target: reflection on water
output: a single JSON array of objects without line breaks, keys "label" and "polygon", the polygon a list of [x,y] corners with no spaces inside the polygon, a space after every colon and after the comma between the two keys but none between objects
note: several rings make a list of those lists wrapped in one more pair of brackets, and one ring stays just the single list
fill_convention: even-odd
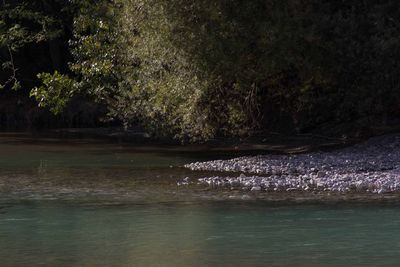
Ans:
[{"label": "reflection on water", "polygon": [[120,205],[44,202],[35,202],[8,204],[0,216],[0,252],[1,266],[255,266],[395,266],[400,260],[400,244],[398,240],[400,217],[399,209],[386,207],[349,207],[333,208],[317,206],[269,208],[261,205],[215,203],[191,204],[172,204]]},{"label": "reflection on water", "polygon": [[11,136],[0,136],[0,198],[33,199],[68,199],[92,197],[114,199],[123,199],[148,201],[175,200],[183,200],[193,195],[184,188],[177,188],[176,182],[188,176],[195,178],[201,174],[194,173],[181,167],[186,163],[196,160],[207,159],[221,156],[202,153],[195,151],[184,151],[177,147],[165,147],[161,149],[130,146],[98,142],[91,140],[82,141],[76,140],[63,142],[59,141],[23,139]]}]

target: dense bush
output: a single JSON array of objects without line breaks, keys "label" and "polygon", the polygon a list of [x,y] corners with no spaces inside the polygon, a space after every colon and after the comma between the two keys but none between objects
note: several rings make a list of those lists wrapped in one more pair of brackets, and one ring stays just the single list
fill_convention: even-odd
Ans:
[{"label": "dense bush", "polygon": [[263,0],[244,1],[236,0],[139,0],[85,1],[74,1],[74,36],[70,42],[73,59],[69,73],[42,74],[43,86],[34,89],[32,93],[42,106],[50,106],[55,111],[60,111],[70,97],[79,92],[89,95],[108,108],[110,117],[118,118],[127,125],[140,123],[156,134],[175,136],[182,139],[200,140],[218,136],[246,135],[257,129],[289,128],[295,131],[310,131],[323,125],[336,125],[350,123],[358,127],[378,124],[400,113],[400,71],[397,65],[400,59],[400,11],[398,1],[372,1]]}]

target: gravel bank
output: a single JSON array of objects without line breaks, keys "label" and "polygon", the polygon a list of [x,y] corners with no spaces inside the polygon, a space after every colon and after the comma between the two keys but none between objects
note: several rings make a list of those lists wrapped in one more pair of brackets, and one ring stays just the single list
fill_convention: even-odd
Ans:
[{"label": "gravel bank", "polygon": [[400,191],[400,134],[396,134],[373,138],[363,143],[347,148],[331,152],[319,152],[295,155],[265,155],[233,158],[235,159],[192,163],[184,166],[192,170],[229,172],[234,173],[240,173],[240,175],[206,177],[198,180],[199,183],[217,187],[236,188],[255,191],[275,191],[282,190],[291,191],[295,190],[312,191],[357,192],[387,193]]}]

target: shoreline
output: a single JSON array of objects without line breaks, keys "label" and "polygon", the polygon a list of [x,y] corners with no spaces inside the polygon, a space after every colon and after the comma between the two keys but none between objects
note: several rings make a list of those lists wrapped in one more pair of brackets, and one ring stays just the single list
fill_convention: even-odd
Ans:
[{"label": "shoreline", "polygon": [[302,154],[286,155],[268,155],[248,156],[224,160],[191,163],[184,166],[194,171],[214,171],[221,172],[221,175],[197,179],[197,183],[214,188],[222,188],[230,190],[237,190],[259,192],[319,192],[358,193],[362,192],[376,194],[400,192],[400,134],[391,134],[372,138],[362,143],[328,152],[314,152]]},{"label": "shoreline", "polygon": [[283,135],[276,133],[266,133],[244,138],[217,138],[207,141],[199,143],[182,143],[177,140],[162,138],[155,138],[150,136],[141,129],[134,129],[126,131],[120,128],[63,128],[58,129],[50,129],[42,131],[0,131],[0,137],[17,139],[19,143],[46,144],[68,143],[72,145],[85,143],[102,144],[117,144],[129,147],[157,150],[184,151],[218,152],[231,153],[233,158],[239,155],[257,155],[261,153],[276,154],[298,154],[321,150],[328,151],[349,146],[360,142],[365,139],[355,138],[335,138],[316,135]]}]

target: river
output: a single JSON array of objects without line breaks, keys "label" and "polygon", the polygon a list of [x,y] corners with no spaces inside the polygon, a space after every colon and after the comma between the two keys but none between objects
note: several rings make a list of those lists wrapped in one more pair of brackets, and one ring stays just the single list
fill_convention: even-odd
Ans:
[{"label": "river", "polygon": [[400,260],[400,206],[396,204],[371,203],[319,202],[297,204],[273,201],[250,193],[214,190],[201,186],[177,186],[177,182],[187,177],[193,180],[206,174],[191,171],[182,167],[185,163],[228,157],[227,153],[206,152],[198,150],[186,150],[180,147],[135,146],[90,139],[62,139],[21,134],[0,134],[0,266],[273,266],[395,266]]}]

